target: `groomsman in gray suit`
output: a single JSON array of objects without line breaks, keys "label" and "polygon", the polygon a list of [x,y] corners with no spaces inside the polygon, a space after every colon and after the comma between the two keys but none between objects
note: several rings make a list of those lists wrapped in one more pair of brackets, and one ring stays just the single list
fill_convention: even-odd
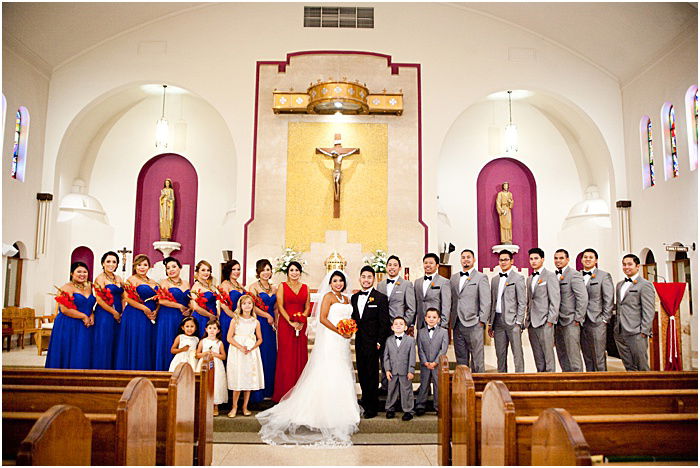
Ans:
[{"label": "groomsman in gray suit", "polygon": [[[399,257],[393,255],[388,258],[386,267],[387,271],[387,277],[377,284],[376,290],[388,296],[390,320],[392,320],[397,317],[404,317],[407,324],[412,323],[415,316],[415,295],[413,285],[411,282],[400,277],[401,263]],[[381,384],[382,392],[388,391],[388,381],[385,373],[383,369],[383,360],[382,363],[382,382]],[[409,335],[413,336],[413,327],[408,330]]]},{"label": "groomsman in gray suit", "polygon": [[425,276],[414,281],[414,289],[416,301],[416,314],[414,322],[409,325],[414,325],[418,329],[425,327],[425,311],[432,307],[437,309],[440,313],[440,326],[444,328],[448,328],[448,322],[451,306],[451,300],[450,281],[437,273],[439,261],[439,257],[433,253],[428,253],[423,258],[423,263]]},{"label": "groomsman in gray suit", "polygon": [[614,305],[615,287],[610,273],[604,271],[597,268],[598,254],[594,249],[588,248],[583,251],[582,258],[583,268],[582,273],[588,295],[586,318],[582,325],[581,334],[581,345],[586,371],[607,371],[606,359],[607,324],[610,319]]},{"label": "groomsman in gray suit", "polygon": [[451,302],[450,327],[453,331],[453,336],[457,363],[469,366],[473,372],[480,373],[485,372],[484,359],[484,344],[483,340],[484,328],[488,322],[491,312],[491,299],[488,278],[474,267],[475,259],[473,250],[465,249],[461,254],[462,271],[454,274],[450,279],[452,300]]},{"label": "groomsman in gray suit", "polygon": [[527,303],[527,296],[524,277],[513,269],[513,255],[510,251],[502,250],[499,254],[499,264],[501,271],[497,277],[491,279],[491,312],[489,320],[489,336],[494,338],[497,357],[498,372],[507,373],[507,356],[509,343],[514,358],[515,372],[524,372],[524,361],[521,334],[525,327],[525,319]]},{"label": "groomsman in gray suit", "polygon": [[586,289],[582,274],[568,266],[569,260],[569,253],[564,249],[559,249],[554,253],[555,274],[559,280],[560,294],[560,303],[558,323],[555,327],[555,341],[557,356],[563,372],[583,372],[583,364],[581,356],[580,333],[582,324],[586,314],[588,298]]},{"label": "groomsman in gray suit", "polygon": [[623,257],[622,264],[623,271],[626,275],[625,279],[617,284],[616,293],[617,322],[615,328],[615,339],[620,356],[627,371],[649,371],[648,352],[648,340],[652,333],[652,327],[655,311],[655,293],[653,285],[639,274],[640,259],[634,254],[628,254]]},{"label": "groomsman in gray suit", "polygon": [[538,372],[555,372],[554,343],[554,326],[558,320],[560,301],[560,294],[559,281],[555,274],[543,267],[544,259],[544,251],[538,247],[528,250],[530,265],[533,271],[527,281],[528,304],[526,320],[529,324],[528,333],[536,366]]}]

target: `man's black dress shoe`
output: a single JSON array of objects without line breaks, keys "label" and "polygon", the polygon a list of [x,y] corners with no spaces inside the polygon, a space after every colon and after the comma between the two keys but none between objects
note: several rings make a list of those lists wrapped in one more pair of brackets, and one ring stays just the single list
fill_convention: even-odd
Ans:
[{"label": "man's black dress shoe", "polygon": [[395,416],[395,412],[390,410],[386,412],[386,418],[389,419],[393,419]]},{"label": "man's black dress shoe", "polygon": [[417,416],[421,416],[425,414],[425,409],[421,408],[419,408],[415,410],[416,417]]},{"label": "man's black dress shoe", "polygon": [[402,417],[403,422],[404,421],[408,421],[413,419],[413,415],[410,413],[404,413]]}]

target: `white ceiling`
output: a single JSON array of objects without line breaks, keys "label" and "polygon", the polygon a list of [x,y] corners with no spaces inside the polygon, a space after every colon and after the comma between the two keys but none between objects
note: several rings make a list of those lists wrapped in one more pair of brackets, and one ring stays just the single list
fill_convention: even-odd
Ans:
[{"label": "white ceiling", "polygon": [[[474,11],[517,25],[567,49],[596,65],[623,84],[664,54],[684,35],[697,29],[697,3],[680,2],[634,3],[485,3],[449,3],[456,8]],[[129,31],[169,16],[186,13],[189,9],[207,7],[210,3],[46,3],[3,2],[3,40],[11,45],[19,46],[32,57],[32,61],[47,73],[94,47]]]}]

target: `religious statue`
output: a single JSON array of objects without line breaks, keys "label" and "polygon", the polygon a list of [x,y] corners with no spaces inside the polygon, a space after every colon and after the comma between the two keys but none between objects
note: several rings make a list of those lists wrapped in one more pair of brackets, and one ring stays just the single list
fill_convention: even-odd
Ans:
[{"label": "religious statue", "polygon": [[170,241],[172,237],[174,221],[175,203],[175,194],[173,188],[171,179],[167,178],[164,182],[164,187],[161,189],[159,201],[160,206],[159,215],[160,220],[159,224],[160,236],[160,241]]},{"label": "religious statue", "polygon": [[512,245],[513,241],[512,234],[512,210],[514,202],[512,193],[509,190],[509,183],[505,181],[502,185],[502,190],[497,194],[496,201],[496,210],[499,216],[500,230],[500,240],[502,245]]},{"label": "religious statue", "polygon": [[342,174],[342,162],[344,158],[360,152],[360,148],[343,148],[341,142],[341,134],[335,134],[334,148],[316,148],[317,153],[333,158],[334,164],[333,176],[334,186],[334,217],[339,218],[339,210],[340,194]]}]

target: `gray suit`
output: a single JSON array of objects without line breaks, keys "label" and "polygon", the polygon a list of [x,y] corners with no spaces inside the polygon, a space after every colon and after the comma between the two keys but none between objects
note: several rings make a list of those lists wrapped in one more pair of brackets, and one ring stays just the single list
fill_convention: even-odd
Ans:
[{"label": "gray suit", "polygon": [[581,357],[580,332],[582,324],[586,314],[588,299],[586,288],[581,273],[568,266],[563,269],[562,274],[558,275],[560,290],[560,303],[558,323],[555,327],[555,342],[558,359],[563,372],[583,372],[583,363]]},{"label": "gray suit", "polygon": [[505,281],[501,297],[501,313],[497,313],[499,281],[501,277],[497,276],[491,279],[491,314],[488,322],[493,331],[497,358],[498,372],[507,373],[507,356],[509,343],[514,357],[515,372],[524,372],[524,361],[521,334],[524,329],[527,301],[527,296],[524,277],[516,272],[514,268],[511,268]]},{"label": "gray suit", "polygon": [[438,326],[433,333],[432,340],[429,335],[428,327],[423,328],[418,331],[418,351],[420,363],[420,385],[416,408],[424,408],[427,401],[431,382],[433,389],[433,396],[434,406],[437,411],[438,407],[438,366],[431,370],[424,365],[427,361],[437,363],[439,356],[447,353],[449,341],[448,332],[447,330]]},{"label": "gray suit", "polygon": [[405,318],[409,324],[413,322],[415,316],[416,308],[415,295],[413,285],[411,282],[398,277],[392,289],[391,296],[387,292],[387,277],[378,284],[376,289],[387,296],[389,300],[389,311],[392,321],[396,316],[401,316]]},{"label": "gray suit", "polygon": [[611,275],[607,272],[594,268],[586,285],[588,296],[586,318],[582,325],[581,334],[581,345],[586,371],[603,371],[607,370],[606,360],[607,324],[610,319],[614,305],[615,288]]},{"label": "gray suit", "polygon": [[424,319],[426,310],[432,307],[437,309],[441,312],[440,326],[444,328],[448,328],[448,322],[451,305],[451,297],[450,284],[449,280],[441,276],[436,271],[432,276],[431,285],[428,286],[425,297],[423,291],[424,276],[414,281],[414,289],[416,301],[416,314],[415,321],[408,324],[420,329],[425,326]]},{"label": "gray suit", "polygon": [[451,287],[451,303],[450,326],[453,330],[454,345],[457,363],[469,366],[473,372],[479,373],[485,372],[484,359],[484,326],[488,323],[491,313],[491,301],[488,278],[474,267],[465,279],[463,286],[460,289],[461,273],[457,273],[452,276],[450,281]]},{"label": "gray suit", "polygon": [[652,333],[652,328],[655,312],[655,293],[653,284],[639,275],[630,286],[622,300],[621,297],[621,289],[625,281],[618,282],[616,289],[617,322],[615,328],[615,339],[619,353],[626,370],[631,371],[650,371],[648,359],[648,338]]},{"label": "gray suit", "polygon": [[405,413],[413,411],[415,400],[413,392],[412,381],[408,379],[407,373],[415,373],[416,349],[414,338],[405,333],[402,338],[400,346],[397,346],[396,334],[388,337],[384,348],[383,363],[384,370],[392,373],[392,377],[388,384],[388,391],[385,409],[390,411],[398,399],[400,394],[402,409]]},{"label": "gray suit", "polygon": [[534,276],[536,285],[532,291],[533,274],[529,276],[527,281],[528,309],[526,320],[529,324],[528,333],[536,365],[538,372],[555,372],[554,349],[554,326],[558,321],[560,302],[560,294],[559,281],[555,274],[543,267],[538,275]]}]

